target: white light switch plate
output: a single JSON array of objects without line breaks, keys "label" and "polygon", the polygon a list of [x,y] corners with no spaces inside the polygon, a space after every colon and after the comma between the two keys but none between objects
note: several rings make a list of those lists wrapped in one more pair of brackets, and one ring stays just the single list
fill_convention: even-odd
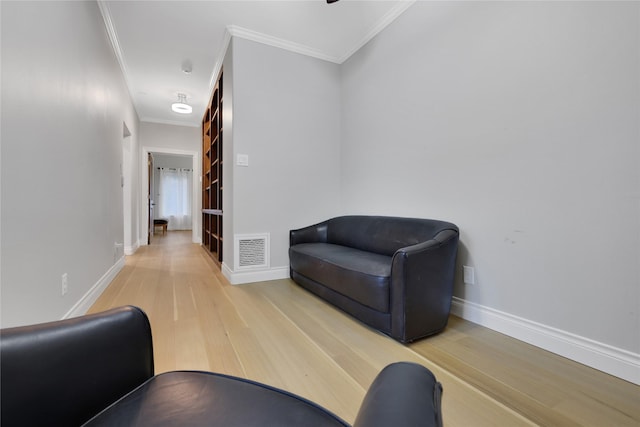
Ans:
[{"label": "white light switch plate", "polygon": [[236,164],[239,166],[248,167],[249,165],[249,156],[246,154],[238,154]]}]

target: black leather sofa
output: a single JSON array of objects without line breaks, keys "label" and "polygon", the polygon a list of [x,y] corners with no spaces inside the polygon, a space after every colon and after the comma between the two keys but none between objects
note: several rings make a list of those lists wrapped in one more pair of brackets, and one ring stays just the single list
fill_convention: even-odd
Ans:
[{"label": "black leather sofa", "polygon": [[[348,426],[346,422],[314,403],[285,391],[244,379],[210,372],[192,371],[177,371],[154,375],[153,351],[150,325],[144,311],[128,306],[93,315],[32,326],[0,330],[0,423],[3,427],[18,426],[190,426],[236,426],[241,427],[264,426]],[[417,364],[402,362],[390,365],[381,371],[367,393],[357,416],[354,426],[441,426],[441,387],[431,372]]]},{"label": "black leather sofa", "polygon": [[342,216],[300,229],[290,231],[290,276],[295,282],[370,326],[401,342],[406,343],[434,334],[444,329],[447,323],[451,305],[459,232],[457,226],[451,223],[437,220],[378,216]]}]

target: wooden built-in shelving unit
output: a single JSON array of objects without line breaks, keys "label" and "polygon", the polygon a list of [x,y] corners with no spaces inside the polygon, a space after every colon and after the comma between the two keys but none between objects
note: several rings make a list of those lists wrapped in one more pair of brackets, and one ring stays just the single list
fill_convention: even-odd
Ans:
[{"label": "wooden built-in shelving unit", "polygon": [[202,121],[203,156],[202,177],[202,243],[216,262],[222,263],[223,226],[222,228],[223,214],[222,198],[223,190],[223,164],[222,160],[223,148],[223,124],[222,117],[223,95],[223,75],[221,71]]}]

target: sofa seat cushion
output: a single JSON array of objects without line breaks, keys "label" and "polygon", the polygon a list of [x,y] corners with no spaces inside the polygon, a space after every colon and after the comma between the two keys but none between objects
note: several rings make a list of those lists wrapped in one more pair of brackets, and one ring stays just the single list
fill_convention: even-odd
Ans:
[{"label": "sofa seat cushion", "polygon": [[290,247],[289,251],[291,268],[301,275],[318,282],[335,291],[375,310],[382,312],[389,312],[390,279],[392,257],[364,251],[349,247],[325,243],[302,243]]},{"label": "sofa seat cushion", "polygon": [[183,371],[175,371],[155,376],[105,409],[87,422],[84,426],[151,426],[155,427],[170,426],[236,426],[240,427],[265,426],[348,426],[344,421],[326,410],[307,400],[282,390],[240,378],[207,372]]}]

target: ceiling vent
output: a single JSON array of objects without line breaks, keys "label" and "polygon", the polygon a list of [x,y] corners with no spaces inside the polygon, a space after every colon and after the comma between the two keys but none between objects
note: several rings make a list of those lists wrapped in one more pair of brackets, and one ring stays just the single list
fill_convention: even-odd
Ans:
[{"label": "ceiling vent", "polygon": [[235,258],[235,270],[262,268],[269,268],[269,233],[264,234],[242,235],[235,235]]}]

